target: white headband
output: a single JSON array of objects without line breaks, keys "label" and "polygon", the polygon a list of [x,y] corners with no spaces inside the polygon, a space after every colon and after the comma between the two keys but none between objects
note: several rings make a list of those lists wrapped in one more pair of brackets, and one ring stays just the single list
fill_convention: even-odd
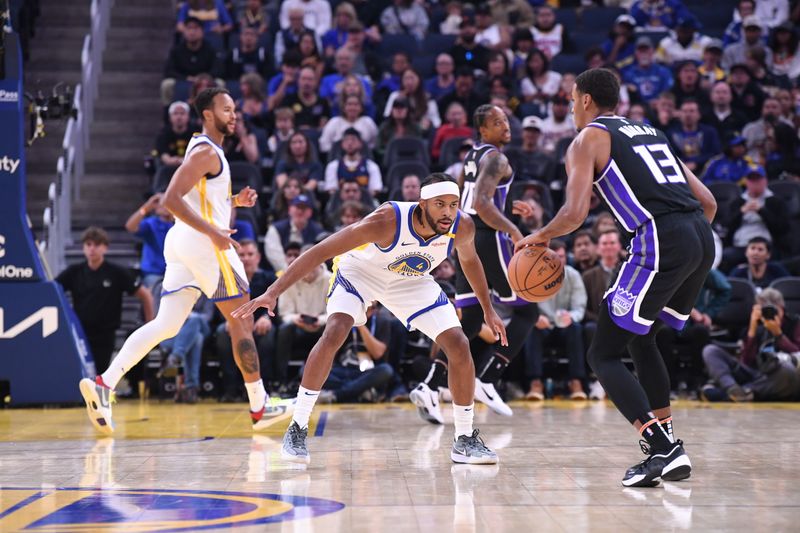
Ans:
[{"label": "white headband", "polygon": [[444,181],[422,186],[420,193],[420,198],[426,200],[435,197],[445,195],[454,195],[460,198],[460,192],[458,186],[455,182],[448,181]]}]

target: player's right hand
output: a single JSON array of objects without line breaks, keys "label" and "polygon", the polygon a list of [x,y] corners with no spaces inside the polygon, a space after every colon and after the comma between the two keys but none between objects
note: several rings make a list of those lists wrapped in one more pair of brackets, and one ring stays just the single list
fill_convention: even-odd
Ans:
[{"label": "player's right hand", "polygon": [[230,236],[236,232],[236,229],[217,229],[208,236],[219,250],[228,250],[232,245],[237,251],[240,247],[239,243]]},{"label": "player's right hand", "polygon": [[234,318],[240,318],[247,317],[253,314],[256,309],[263,307],[267,309],[269,315],[275,317],[274,309],[277,307],[277,296],[269,288],[264,294],[246,303],[234,310],[231,314]]}]

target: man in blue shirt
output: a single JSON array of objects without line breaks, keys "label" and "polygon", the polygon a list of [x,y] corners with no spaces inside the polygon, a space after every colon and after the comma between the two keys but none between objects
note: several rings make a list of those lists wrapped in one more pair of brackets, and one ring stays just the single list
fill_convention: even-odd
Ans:
[{"label": "man in blue shirt", "polygon": [[280,68],[281,72],[272,77],[269,81],[267,89],[268,96],[272,97],[281,90],[280,98],[277,98],[278,103],[284,96],[297,93],[297,79],[299,70],[301,65],[302,57],[298,50],[293,49],[286,52],[283,57]]},{"label": "man in blue shirt", "polygon": [[724,153],[709,160],[708,164],[702,178],[703,183],[720,182],[729,182],[736,183],[741,185],[746,177],[753,162],[746,156],[747,150],[745,137],[740,136],[734,136],[727,141]]},{"label": "man in blue shirt", "polygon": [[167,233],[174,223],[174,216],[159,202],[163,194],[159,193],[152,196],[136,211],[130,216],[125,225],[127,231],[142,239],[143,243],[140,265],[142,280],[142,285],[149,289],[163,278],[166,266],[164,256],[164,243]]},{"label": "man in blue shirt", "polygon": [[[325,76],[322,79],[319,91],[319,96],[328,100],[333,104],[338,94],[337,86],[346,77],[353,72],[355,61],[355,57],[352,51],[346,48],[341,48],[335,52],[335,66],[336,72]],[[369,81],[365,77],[356,75],[361,81],[368,100],[372,98],[372,87]]]},{"label": "man in blue shirt", "polygon": [[653,58],[654,52],[651,40],[646,35],[637,39],[634,56],[635,62],[622,70],[622,79],[628,85],[628,89],[638,95],[640,100],[648,103],[659,96],[663,92],[669,91],[673,84],[673,77],[671,72],[667,67],[654,63]]},{"label": "man in blue shirt", "polygon": [[721,149],[718,135],[716,129],[710,126],[700,123],[701,116],[699,106],[696,100],[690,98],[685,100],[680,107],[681,115],[680,121],[681,125],[668,130],[667,135],[685,165],[694,172],[700,172],[710,158],[720,153]]}]

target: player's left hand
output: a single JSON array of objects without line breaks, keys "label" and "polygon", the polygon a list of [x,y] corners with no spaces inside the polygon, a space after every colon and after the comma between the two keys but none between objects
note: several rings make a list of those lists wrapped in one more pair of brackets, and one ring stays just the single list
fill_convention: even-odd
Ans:
[{"label": "player's left hand", "polygon": [[269,316],[274,317],[275,315],[274,310],[277,306],[278,292],[274,291],[271,286],[269,289],[260,296],[246,303],[234,310],[231,314],[234,318],[241,318],[251,316],[256,309],[262,307],[267,308]]},{"label": "player's left hand", "polygon": [[248,186],[239,192],[236,196],[236,207],[253,207],[255,204],[258,196],[255,190]]},{"label": "player's left hand", "polygon": [[531,246],[549,246],[549,239],[542,237],[538,231],[531,234],[516,242],[514,250],[515,253],[526,247]]},{"label": "player's left hand", "polygon": [[502,346],[508,346],[508,344],[505,327],[503,321],[492,308],[489,312],[485,312],[484,321],[491,329],[494,332],[496,340],[500,340]]},{"label": "player's left hand", "polygon": [[512,214],[522,216],[520,217],[526,218],[534,215],[534,209],[528,202],[520,200],[515,200],[512,205]]}]

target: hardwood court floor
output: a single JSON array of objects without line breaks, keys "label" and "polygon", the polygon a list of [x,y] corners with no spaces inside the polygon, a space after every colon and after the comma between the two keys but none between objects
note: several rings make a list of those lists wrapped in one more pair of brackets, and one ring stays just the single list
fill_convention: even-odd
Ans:
[{"label": "hardwood court floor", "polygon": [[800,527],[800,437],[798,405],[766,404],[749,406],[678,403],[675,413],[677,435],[684,440],[695,469],[691,480],[650,489],[624,489],[619,482],[626,468],[641,459],[636,435],[612,406],[602,403],[547,402],[543,404],[516,403],[514,418],[503,418],[478,407],[475,421],[502,459],[498,466],[453,465],[448,457],[452,426],[436,427],[421,422],[410,405],[318,406],[310,425],[312,463],[307,469],[280,461],[280,440],[289,418],[278,419],[266,434],[251,435],[246,406],[206,403],[189,406],[128,401],[115,406],[116,438],[98,439],[81,409],[0,410],[0,531],[92,532],[97,531],[192,531],[235,527],[250,531],[311,532],[399,532],[660,531],[797,531]]}]

